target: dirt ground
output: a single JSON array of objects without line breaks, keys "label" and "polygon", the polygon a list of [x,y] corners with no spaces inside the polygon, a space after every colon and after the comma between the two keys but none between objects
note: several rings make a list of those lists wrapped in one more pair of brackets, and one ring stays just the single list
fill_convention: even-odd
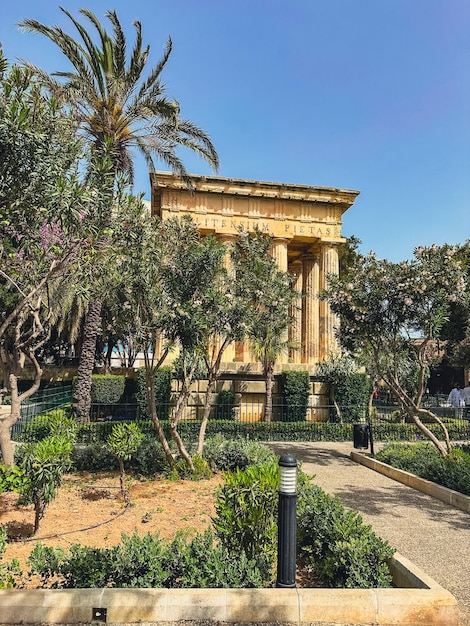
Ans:
[{"label": "dirt ground", "polygon": [[172,539],[179,530],[188,538],[210,526],[211,518],[215,514],[214,499],[215,490],[222,481],[222,477],[217,475],[208,480],[174,482],[163,479],[139,481],[127,476],[126,484],[129,490],[131,505],[126,507],[120,491],[118,474],[106,473],[90,474],[66,475],[56,498],[47,508],[38,533],[32,538],[34,515],[33,505],[24,506],[18,505],[18,495],[13,493],[0,494],[0,525],[6,526],[10,540],[4,557],[7,562],[15,557],[19,559],[22,569],[27,570],[26,560],[37,542],[50,546],[69,548],[73,543],[95,547],[109,547],[119,543],[122,533],[131,534],[136,530],[141,536],[148,532],[158,532],[162,538]]}]

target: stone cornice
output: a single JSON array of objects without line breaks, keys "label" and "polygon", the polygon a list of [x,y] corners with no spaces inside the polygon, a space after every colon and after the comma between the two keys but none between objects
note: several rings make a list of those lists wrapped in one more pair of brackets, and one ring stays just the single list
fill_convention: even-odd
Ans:
[{"label": "stone cornice", "polygon": [[[248,180],[212,176],[190,175],[194,192],[221,194],[233,196],[241,196],[276,200],[331,204],[335,205],[345,211],[352,205],[359,194],[359,191],[334,188]],[[159,189],[189,190],[187,186],[179,177],[168,172],[157,171],[150,174],[151,184],[154,191]]]}]

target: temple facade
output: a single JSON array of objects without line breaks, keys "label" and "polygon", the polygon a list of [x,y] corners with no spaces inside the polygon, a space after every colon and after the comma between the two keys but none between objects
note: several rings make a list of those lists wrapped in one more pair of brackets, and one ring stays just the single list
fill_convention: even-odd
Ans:
[{"label": "temple facade", "polygon": [[[334,188],[256,181],[209,176],[191,176],[193,189],[189,189],[177,176],[164,172],[155,172],[151,175],[151,211],[163,219],[189,215],[198,223],[201,233],[214,235],[227,244],[235,239],[240,229],[251,231],[257,227],[273,236],[272,253],[280,269],[292,273],[296,291],[303,294],[295,311],[295,322],[291,329],[291,340],[298,348],[280,358],[279,368],[306,369],[310,371],[331,352],[337,349],[334,330],[336,323],[327,303],[319,300],[318,295],[325,286],[326,275],[338,272],[338,245],[344,241],[341,230],[343,214],[354,202],[360,192]],[[237,343],[226,352],[223,365],[225,371],[246,371],[247,364],[256,367],[247,345]]]}]

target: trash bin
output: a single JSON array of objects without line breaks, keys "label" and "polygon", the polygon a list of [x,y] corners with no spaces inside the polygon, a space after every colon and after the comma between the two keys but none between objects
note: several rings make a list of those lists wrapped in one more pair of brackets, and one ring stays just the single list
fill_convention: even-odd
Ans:
[{"label": "trash bin", "polygon": [[353,425],[353,442],[354,448],[359,449],[367,449],[369,444],[369,428],[368,424],[364,423],[357,423]]}]

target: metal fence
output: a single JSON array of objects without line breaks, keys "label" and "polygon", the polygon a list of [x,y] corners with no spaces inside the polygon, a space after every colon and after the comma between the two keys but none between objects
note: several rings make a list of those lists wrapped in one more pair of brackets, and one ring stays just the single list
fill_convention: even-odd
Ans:
[{"label": "metal fence", "polygon": [[[371,420],[374,436],[377,440],[418,439],[422,437],[414,423],[404,419],[397,404],[380,404],[375,402],[370,416],[368,406],[359,406],[341,407],[341,416],[333,405],[319,404],[309,405],[298,411],[298,407],[287,406],[279,403],[273,403],[272,426],[266,423],[261,430],[266,431],[266,435],[292,437],[304,437],[308,440],[348,440],[353,423],[363,421],[369,416]],[[216,405],[211,406],[210,421],[226,420],[234,422],[234,429],[241,434],[252,432],[256,424],[265,422],[264,402],[251,400],[242,398],[237,405]],[[72,389],[70,384],[63,387],[39,390],[21,409],[21,418],[12,428],[12,436],[19,435],[24,426],[34,417],[71,402]],[[426,399],[426,407],[445,421],[452,440],[470,440],[470,408],[457,411],[447,405],[447,397],[434,397]],[[147,411],[134,402],[122,404],[91,404],[91,422],[109,422],[150,419]],[[183,422],[198,422],[203,418],[203,403],[189,403],[181,418]],[[162,420],[167,420],[174,408],[173,404],[157,406],[157,413]],[[428,423],[431,429],[439,434],[440,427],[429,418]]]},{"label": "metal fence", "polygon": [[23,403],[21,407],[21,418],[12,426],[12,438],[21,431],[25,425],[31,421],[36,416],[44,414],[51,410],[71,403],[72,397],[72,384],[65,384],[61,386],[40,389]]}]

